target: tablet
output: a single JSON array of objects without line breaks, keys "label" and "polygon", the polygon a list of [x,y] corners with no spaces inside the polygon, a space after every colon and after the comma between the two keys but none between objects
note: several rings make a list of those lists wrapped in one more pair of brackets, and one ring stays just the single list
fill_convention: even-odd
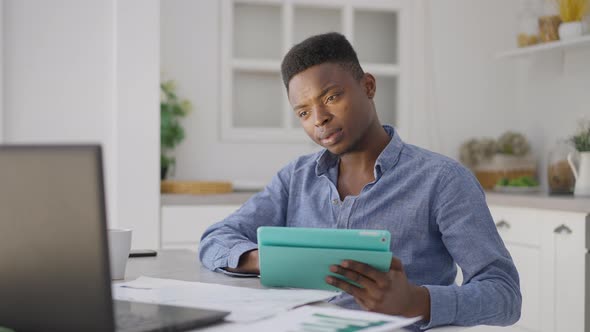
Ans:
[{"label": "tablet", "polygon": [[331,275],[352,282],[342,276],[329,271],[330,265],[339,264],[346,259],[359,261],[370,265],[384,272],[389,270],[392,256],[390,249],[391,234],[386,230],[365,230],[286,227],[258,227],[257,233],[259,249],[260,276],[262,285],[272,287],[285,287],[306,288],[339,291],[339,289],[326,283],[324,277]]}]

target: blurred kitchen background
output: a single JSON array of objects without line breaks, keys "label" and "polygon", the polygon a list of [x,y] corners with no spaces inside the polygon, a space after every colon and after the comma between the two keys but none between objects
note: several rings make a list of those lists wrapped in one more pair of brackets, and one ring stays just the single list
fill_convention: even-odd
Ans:
[{"label": "blurred kitchen background", "polygon": [[[134,248],[196,248],[203,229],[235,210],[293,158],[319,150],[304,133],[290,109],[280,77],[280,61],[290,46],[314,34],[332,31],[342,32],[355,46],[364,69],[377,77],[376,107],[382,122],[395,125],[403,140],[462,161],[471,168],[486,189],[493,217],[521,272],[525,305],[519,327],[529,331],[588,331],[587,239],[590,207],[590,128],[590,27],[587,0],[119,0],[0,0],[0,143],[15,144],[100,142],[104,149],[110,226],[134,228]],[[581,180],[577,184],[568,155]]]}]

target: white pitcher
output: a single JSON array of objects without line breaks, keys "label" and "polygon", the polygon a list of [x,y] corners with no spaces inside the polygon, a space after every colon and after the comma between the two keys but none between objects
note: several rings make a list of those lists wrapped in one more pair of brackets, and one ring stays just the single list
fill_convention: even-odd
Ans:
[{"label": "white pitcher", "polygon": [[[574,191],[574,196],[590,196],[590,152],[582,152],[576,153],[572,152],[568,154],[568,162],[571,168],[573,173],[576,180]],[[579,159],[574,157],[577,157],[579,154]]]}]

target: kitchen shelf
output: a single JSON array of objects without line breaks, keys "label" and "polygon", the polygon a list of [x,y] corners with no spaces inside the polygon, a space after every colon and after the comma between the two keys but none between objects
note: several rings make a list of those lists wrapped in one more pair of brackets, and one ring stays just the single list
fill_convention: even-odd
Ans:
[{"label": "kitchen shelf", "polygon": [[587,35],[573,40],[550,42],[516,49],[502,52],[496,54],[496,58],[515,58],[552,50],[563,50],[572,48],[585,47],[590,47],[590,35]]}]

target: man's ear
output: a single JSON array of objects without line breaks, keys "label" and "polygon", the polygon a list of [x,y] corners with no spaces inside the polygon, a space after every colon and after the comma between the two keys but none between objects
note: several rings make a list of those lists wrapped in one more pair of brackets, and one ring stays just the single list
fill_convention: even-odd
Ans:
[{"label": "man's ear", "polygon": [[366,96],[370,99],[373,99],[375,95],[376,89],[376,80],[375,78],[372,74],[368,73],[364,73],[362,81]]}]

